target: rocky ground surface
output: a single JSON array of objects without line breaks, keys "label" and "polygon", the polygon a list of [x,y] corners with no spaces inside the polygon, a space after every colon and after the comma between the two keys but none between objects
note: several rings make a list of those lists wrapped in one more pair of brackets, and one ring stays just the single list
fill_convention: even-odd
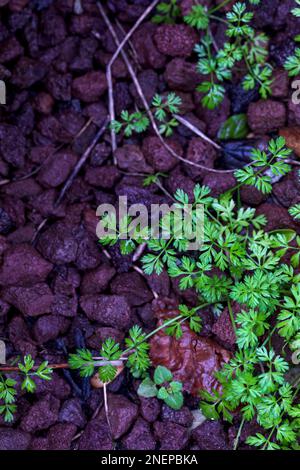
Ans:
[{"label": "rocky ground surface", "polygon": [[[179,187],[190,193],[196,181],[210,186],[215,196],[236,184],[231,174],[209,172],[177,161],[162,145],[154,133],[118,141],[117,164],[113,164],[109,130],[104,133],[60,204],[55,203],[72,170],[103,124],[108,114],[106,66],[115,50],[115,44],[94,0],[0,0],[0,76],[7,84],[7,106],[0,106],[0,338],[6,341],[9,358],[30,353],[34,358],[55,363],[65,362],[67,354],[84,345],[97,351],[103,339],[110,336],[122,341],[131,324],[139,324],[148,332],[156,323],[152,307],[154,290],[160,297],[195,305],[198,301],[193,291],[180,292],[177,280],[170,280],[166,273],[145,278],[136,270],[132,256],[121,256],[118,247],[108,249],[109,257],[104,254],[95,234],[95,207],[105,202],[114,204],[120,195],[127,195],[129,203],[139,202],[148,205],[169,199],[155,185],[145,188],[140,173],[164,172],[168,175],[163,181],[165,189],[172,193]],[[212,449],[231,449],[238,425],[207,421],[197,426],[197,399],[187,395],[183,409],[175,412],[156,399],[139,398],[136,391],[138,385],[125,371],[108,387],[109,415],[112,431],[110,435],[104,411],[102,390],[92,388],[87,380],[81,380],[74,374],[55,372],[51,383],[39,382],[36,395],[21,394],[14,422],[8,425],[0,417],[0,449]],[[256,17],[256,27],[270,34],[270,59],[275,67],[276,78],[272,98],[262,102],[256,92],[247,93],[242,90],[239,76],[235,76],[221,107],[214,111],[205,110],[195,89],[199,82],[192,51],[199,38],[197,32],[184,25],[155,25],[147,19],[137,30],[127,51],[148,102],[157,93],[173,90],[183,99],[183,115],[214,140],[221,125],[231,114],[246,112],[253,139],[259,141],[288,127],[294,129],[285,132],[289,139],[300,140],[300,107],[292,104],[290,80],[281,65],[294,48],[293,36],[300,33],[300,21],[288,14],[293,2],[286,0],[264,0]],[[300,228],[290,218],[287,208],[300,200],[298,169],[275,184],[273,195],[268,199],[253,189],[243,188],[241,194],[243,204],[255,207],[268,218],[268,228]],[[180,125],[168,143],[188,160],[212,168],[228,163],[211,145]],[[103,3],[120,39],[150,4],[150,0],[109,0]],[[112,67],[116,113],[141,103],[122,59],[118,58]],[[202,338],[230,352],[235,341],[226,310],[217,320],[210,311],[204,311]],[[241,438],[241,449],[248,434],[255,432],[255,424],[245,425]],[[214,33],[217,44],[224,43],[224,29],[221,23]],[[182,0],[182,10],[189,8],[191,1]]]}]

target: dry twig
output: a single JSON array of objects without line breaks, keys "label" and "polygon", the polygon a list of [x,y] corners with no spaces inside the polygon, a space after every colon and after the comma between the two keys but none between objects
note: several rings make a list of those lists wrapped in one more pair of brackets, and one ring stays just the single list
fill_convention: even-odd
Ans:
[{"label": "dry twig", "polygon": [[[129,40],[131,30],[123,40],[122,42],[119,41],[116,33],[111,23],[102,6],[98,4],[99,10],[110,31],[117,46],[117,52],[121,54],[129,72],[138,94],[142,102],[151,124],[154,131],[162,144],[171,155],[178,160],[182,161],[184,163],[204,170],[213,173],[229,173],[231,174],[237,170],[220,170],[209,168],[194,162],[187,160],[175,152],[165,141],[161,135],[153,115],[145,97],[136,75],[130,63],[126,52],[122,49],[121,45],[126,43],[125,39]],[[110,64],[112,63],[112,59],[107,67],[107,76],[109,92],[109,111],[110,117],[113,121],[115,119],[113,95],[113,90]],[[116,136],[114,132],[112,134],[112,149],[114,153],[116,149]],[[117,56],[115,52],[113,57]],[[205,136],[207,141],[209,137]],[[198,129],[198,136],[200,132]],[[192,129],[195,129],[194,125]]]},{"label": "dry twig", "polygon": [[108,117],[107,117],[104,123],[97,133],[92,141],[79,160],[75,166],[71,174],[64,185],[55,203],[55,207],[57,207],[60,203],[64,197],[68,189],[69,189],[80,170],[88,158],[91,152],[97,143],[100,137],[102,136],[106,129],[109,120]]},{"label": "dry twig", "polygon": [[[98,8],[106,24],[109,29],[116,44],[117,48],[107,66],[107,72],[106,72],[108,88],[109,108],[110,119],[112,122],[115,118],[114,99],[113,94],[112,71],[112,66],[115,61],[120,53],[125,61],[125,53],[123,49],[125,45],[130,39],[135,31],[147,16],[153,9],[155,7],[159,0],[154,0],[144,12],[124,38],[120,43],[118,37],[107,16],[101,3],[97,2]],[[111,127],[111,142],[114,161],[114,164],[116,164],[115,157],[115,151],[117,148],[117,144],[115,131]]]}]

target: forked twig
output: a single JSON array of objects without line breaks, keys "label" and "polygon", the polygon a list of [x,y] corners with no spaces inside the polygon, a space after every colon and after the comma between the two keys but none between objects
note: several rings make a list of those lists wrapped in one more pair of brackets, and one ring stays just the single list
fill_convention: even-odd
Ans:
[{"label": "forked twig", "polygon": [[[155,120],[136,75],[125,51],[120,46],[126,43],[125,39],[127,39],[131,36],[129,32],[122,42],[120,42],[112,25],[101,4],[98,3],[98,7],[101,14],[110,31],[117,46],[117,50],[122,56],[140,98],[142,102],[151,124],[154,131],[162,144],[171,155],[178,160],[182,161],[184,163],[207,171],[213,173],[229,173],[231,174],[237,170],[219,170],[205,167],[205,166],[188,160],[177,154],[164,140],[158,128]],[[112,63],[112,59],[107,67],[107,76],[109,91],[109,113],[111,118],[115,119],[113,96],[111,69],[110,64]],[[114,153],[116,147],[116,137],[115,133],[112,133],[112,148]],[[117,56],[116,52],[113,57]]]},{"label": "forked twig", "polygon": [[[131,40],[129,40],[128,43],[129,47],[130,45],[131,53],[132,57],[135,62],[135,64],[140,71],[142,68],[139,62],[139,60],[137,52]],[[126,36],[126,32],[121,23],[116,18],[115,22],[119,29],[122,33],[125,37]]]},{"label": "forked twig", "polygon": [[[107,72],[106,72],[108,88],[109,105],[109,109],[110,119],[112,122],[115,118],[115,114],[113,93],[112,72],[112,66],[115,61],[120,53],[125,61],[124,53],[125,54],[123,49],[125,45],[129,40],[139,26],[147,16],[153,9],[160,0],[154,0],[144,12],[137,21],[121,42],[118,39],[118,37],[107,16],[102,5],[98,0],[97,4],[98,8],[103,18],[111,33],[116,44],[117,48],[109,62],[107,66]],[[114,163],[116,165],[115,155],[115,151],[117,148],[116,134],[113,128],[111,128],[111,141]]]}]

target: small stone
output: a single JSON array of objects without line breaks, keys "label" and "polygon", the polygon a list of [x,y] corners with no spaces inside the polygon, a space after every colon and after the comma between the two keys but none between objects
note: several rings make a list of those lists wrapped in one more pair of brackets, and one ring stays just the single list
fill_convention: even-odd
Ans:
[{"label": "small stone", "polygon": [[38,246],[38,250],[42,253],[44,257],[50,260],[55,264],[62,264],[69,263],[75,261],[77,254],[78,247],[78,243],[74,235],[72,228],[64,223],[58,222],[54,224],[43,233],[39,239]]},{"label": "small stone", "polygon": [[62,151],[57,153],[50,158],[47,163],[43,166],[38,175],[38,180],[44,187],[49,188],[54,188],[60,186],[67,178],[71,172],[77,162],[77,156],[69,151]]},{"label": "small stone", "polygon": [[95,329],[94,334],[87,339],[87,343],[90,348],[95,349],[99,349],[103,343],[107,338],[112,338],[115,342],[120,344],[123,341],[124,337],[124,332],[123,332],[118,329],[110,327],[99,327]]},{"label": "small stone", "polygon": [[[143,153],[147,161],[156,171],[161,172],[167,172],[171,170],[179,162],[167,149],[162,143],[159,138],[155,136],[150,137],[146,137],[143,142]],[[166,140],[166,142],[171,148],[174,151],[180,156],[182,156],[183,151],[181,146],[176,141]]]},{"label": "small stone", "polygon": [[287,70],[279,69],[274,71],[273,78],[273,82],[271,86],[272,93],[272,97],[279,98],[287,98],[290,90],[290,82]]},{"label": "small stone", "polygon": [[139,58],[140,63],[144,66],[155,69],[160,69],[164,67],[166,60],[165,56],[159,52],[155,44],[154,39],[154,35],[157,29],[156,25],[150,22],[148,22],[140,26],[133,36],[133,44]]},{"label": "small stone", "polygon": [[107,85],[106,76],[103,72],[97,71],[92,71],[80,77],[76,78],[73,82],[72,88],[74,97],[79,99],[84,102],[88,103],[97,101],[105,92],[107,89]]},{"label": "small stone", "polygon": [[33,59],[26,57],[22,57],[15,66],[11,80],[12,84],[17,86],[22,89],[26,89],[30,87],[34,84],[42,80],[45,76],[47,72],[47,67],[43,63]]},{"label": "small stone", "polygon": [[0,269],[0,285],[11,286],[29,286],[44,281],[52,269],[52,264],[42,258],[34,248],[26,244],[21,244],[9,248],[5,253],[3,263]]},{"label": "small stone", "polygon": [[154,272],[150,275],[147,275],[147,283],[152,290],[160,296],[165,297],[169,296],[170,288],[170,279],[168,274],[166,270],[163,270],[159,275]]},{"label": "small stone", "polygon": [[174,450],[178,451],[179,450],[184,449],[188,442],[188,433],[186,428],[172,422],[162,422],[158,421],[154,423],[155,436],[156,435],[160,442],[160,450]]},{"label": "small stone", "polygon": [[139,147],[135,145],[131,145],[127,144],[122,147],[118,148],[116,152],[115,151],[115,156],[117,160],[119,168],[131,172],[152,173],[153,169],[146,162],[143,153]]},{"label": "small stone", "polygon": [[[153,98],[157,91],[158,85],[158,74],[151,69],[148,70],[145,70],[139,73],[137,77],[141,88],[148,105],[151,105]],[[134,84],[130,84],[130,92],[134,99],[134,100],[138,107],[143,107],[143,102],[140,97],[138,93]],[[121,110],[126,109],[124,106]]]},{"label": "small stone", "polygon": [[167,422],[172,422],[188,428],[192,425],[193,419],[193,415],[191,411],[190,411],[188,407],[184,406],[179,410],[175,410],[164,404],[163,403],[162,410],[162,421]]},{"label": "small stone", "polygon": [[31,287],[10,287],[4,290],[3,295],[4,300],[9,303],[13,305],[26,316],[33,316],[31,317],[42,315],[51,311],[51,307],[54,298],[52,293],[47,284],[43,283],[39,283]]},{"label": "small stone", "polygon": [[35,97],[33,101],[33,105],[35,109],[39,112],[43,114],[50,114],[52,110],[54,105],[54,101],[51,95],[45,92],[39,92]]},{"label": "small stone", "polygon": [[296,169],[287,175],[279,182],[273,185],[273,193],[281,205],[287,208],[290,208],[295,200],[299,197],[299,191],[300,187],[299,180],[299,173]]},{"label": "small stone", "polygon": [[81,294],[94,294],[99,293],[103,291],[108,287],[109,283],[116,273],[116,270],[108,264],[104,263],[95,270],[87,272],[84,274],[81,285]]},{"label": "small stone", "polygon": [[19,56],[23,53],[23,48],[16,38],[14,36],[1,43],[0,62],[1,63],[9,62],[10,61],[17,58]]},{"label": "small stone", "polygon": [[4,209],[0,207],[0,234],[5,235],[9,233],[14,227],[14,224],[9,215]]},{"label": "small stone", "polygon": [[192,431],[192,437],[196,442],[200,450],[229,450],[229,446],[225,432],[220,422],[216,421],[210,421],[206,420],[206,421]]},{"label": "small stone", "polygon": [[59,423],[50,428],[48,435],[49,445],[50,450],[70,450],[71,446],[72,439],[76,432],[77,428],[74,424],[68,423],[70,424],[61,424]]},{"label": "small stone", "polygon": [[147,398],[139,397],[140,399],[140,411],[143,418],[150,423],[154,423],[157,419],[160,413],[161,408],[161,404],[157,398]]},{"label": "small stone", "polygon": [[128,400],[125,396],[121,395],[117,395],[109,394],[108,398],[109,408],[108,406],[109,411],[108,413],[112,431],[112,435],[114,439],[118,439],[129,430],[129,429],[138,416],[138,406]]},{"label": "small stone", "polygon": [[255,103],[251,103],[248,110],[248,122],[250,127],[252,131],[259,134],[263,134],[277,131],[281,128],[285,126],[286,122],[287,115],[285,106],[283,103],[269,99],[267,100],[261,100]]},{"label": "small stone", "polygon": [[102,261],[102,256],[96,241],[94,237],[86,230],[82,228],[80,228],[76,237],[77,238],[78,246],[77,254],[75,262],[77,268],[82,271],[89,270],[97,268]]},{"label": "small stone", "polygon": [[270,203],[266,202],[259,206],[257,210],[256,215],[263,214],[267,220],[267,224],[264,228],[265,231],[271,231],[279,229],[297,229],[299,230],[298,226],[299,226],[297,222],[293,220],[288,211],[287,208],[281,207],[275,204]]},{"label": "small stone", "polygon": [[[214,168],[214,163],[217,157],[217,151],[212,145],[200,138],[196,137],[191,139],[188,147],[187,156],[187,161],[201,165],[206,168]],[[188,174],[190,176],[193,178],[197,178],[203,176],[207,173],[205,169],[199,168],[195,166],[186,164],[185,167]]]},{"label": "small stone", "polygon": [[34,437],[31,442],[30,446],[30,450],[36,451],[40,451],[49,450],[49,442],[47,437]]},{"label": "small stone", "polygon": [[57,294],[54,298],[54,301],[52,302],[51,311],[54,315],[60,315],[68,318],[75,317],[77,314],[78,301],[76,296],[69,296],[61,294]]},{"label": "small stone", "polygon": [[128,435],[122,440],[122,444],[124,445],[125,449],[132,450],[155,450],[156,446],[156,441],[153,436],[149,424],[141,418],[139,418],[136,422]]},{"label": "small stone", "polygon": [[63,404],[59,413],[59,421],[63,423],[73,424],[79,428],[83,428],[86,423],[86,419],[82,409],[82,406],[79,398],[72,398],[65,401]]},{"label": "small stone", "polygon": [[[213,326],[212,333],[216,335],[217,339],[222,345],[230,349],[234,349],[236,342],[236,337],[235,332],[233,328],[231,319],[228,308],[226,307],[221,314]],[[233,310],[238,314],[241,310],[240,306]]]},{"label": "small stone", "polygon": [[71,388],[64,377],[59,375],[59,372],[54,371],[51,376],[51,380],[47,381],[38,377],[35,378],[36,385],[37,387],[35,393],[38,397],[42,397],[46,394],[50,394],[60,400],[65,400],[69,397],[71,392]]},{"label": "small stone", "polygon": [[118,274],[115,278],[111,283],[111,291],[113,294],[120,295],[124,296],[127,300],[130,306],[137,306],[142,305],[153,300],[153,296],[142,277],[136,272],[128,273]]},{"label": "small stone", "polygon": [[219,196],[236,185],[236,181],[233,174],[227,173],[212,173],[210,172],[203,178],[202,183],[204,186],[208,186],[211,190],[211,194],[214,198]]},{"label": "small stone", "polygon": [[4,125],[0,124],[0,154],[6,162],[17,168],[22,168],[25,162],[26,146],[26,140],[18,128],[18,127],[10,125]]},{"label": "small stone", "polygon": [[42,344],[55,339],[61,334],[65,333],[69,325],[69,323],[64,317],[55,315],[46,315],[39,317],[34,326],[34,335],[38,343]]},{"label": "small stone", "polygon": [[89,319],[104,325],[114,327],[117,325],[120,329],[125,330],[130,327],[131,321],[131,315],[129,303],[124,296],[114,295],[86,295],[81,297],[80,304],[83,310]]},{"label": "small stone", "polygon": [[9,451],[25,450],[29,447],[31,439],[31,435],[28,433],[21,430],[0,427],[0,451]]},{"label": "small stone", "polygon": [[70,101],[71,99],[71,94],[72,74],[66,74],[52,73],[47,79],[47,88],[50,93],[55,100]]},{"label": "small stone", "polygon": [[87,451],[98,450],[102,451],[105,450],[112,450],[114,447],[112,440],[110,436],[110,430],[107,421],[106,416],[100,416],[90,421],[87,425],[83,433],[80,438],[79,443],[79,450],[89,450]]},{"label": "small stone", "polygon": [[28,413],[22,418],[20,427],[23,431],[30,432],[34,432],[43,430],[48,428],[57,422],[60,403],[60,401],[56,398],[51,395],[47,395],[41,399],[30,408]]},{"label": "small stone", "polygon": [[60,294],[66,296],[75,296],[77,287],[79,287],[81,278],[79,272],[75,268],[71,267],[62,266],[62,267],[58,269],[54,278],[53,285],[54,291],[56,294]]},{"label": "small stone", "polygon": [[109,165],[97,168],[91,167],[87,169],[85,176],[85,181],[89,184],[98,188],[109,189],[114,187],[121,176],[119,170],[114,166]]},{"label": "small stone", "polygon": [[[246,204],[253,206],[258,206],[262,203],[267,199],[267,196],[254,187],[252,186],[243,185],[240,189],[240,193],[241,201],[245,203]],[[234,187],[234,184],[231,186]]]},{"label": "small stone", "polygon": [[173,25],[167,24],[158,27],[155,36],[155,41],[157,48],[161,53],[174,57],[186,57],[190,56],[198,40],[197,34],[194,29],[186,25],[180,24],[175,24]]},{"label": "small stone", "polygon": [[194,91],[201,80],[201,75],[197,72],[196,65],[186,61],[180,58],[175,58],[168,63],[166,67],[165,74],[165,78],[167,83],[170,88],[174,90],[184,91]]},{"label": "small stone", "polygon": [[[37,183],[34,178],[26,178],[28,179],[12,182],[4,187],[3,190],[4,193],[10,196],[14,196],[16,198],[27,198],[34,197],[41,193],[42,189]],[[1,220],[1,213],[0,218]],[[0,224],[1,227],[1,221]]]}]

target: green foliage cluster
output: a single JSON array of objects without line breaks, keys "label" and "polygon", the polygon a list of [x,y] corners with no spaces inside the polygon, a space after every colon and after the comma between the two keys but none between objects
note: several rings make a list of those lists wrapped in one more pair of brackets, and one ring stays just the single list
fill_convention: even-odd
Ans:
[{"label": "green foliage cluster", "polygon": [[157,14],[152,17],[152,21],[157,24],[173,24],[175,23],[177,18],[180,17],[180,9],[178,5],[177,4],[177,0],[170,0],[166,2],[162,2],[157,5]]},{"label": "green foliage cluster", "polygon": [[[233,71],[242,66],[246,71],[242,84],[244,90],[249,91],[257,87],[262,98],[267,98],[271,93],[273,67],[268,61],[268,49],[269,39],[265,33],[256,31],[251,25],[254,16],[253,12],[248,10],[248,4],[258,6],[262,0],[237,1],[232,6],[231,11],[224,13],[221,9],[232,1],[226,0],[215,6],[210,8],[200,4],[193,5],[189,13],[182,18],[184,22],[197,30],[204,31],[205,35],[195,49],[198,56],[197,68],[200,74],[208,78],[200,83],[196,90],[203,94],[202,105],[209,109],[214,109],[223,101],[225,94],[225,88],[224,83],[232,78]],[[168,2],[162,2],[157,7],[158,14],[151,19],[156,23],[164,23],[171,24],[180,20],[181,13],[176,0]],[[226,32],[227,40],[222,47],[218,47],[212,34],[211,22],[220,22],[226,25]],[[295,76],[300,74],[300,49],[296,48],[295,53],[286,60],[285,67],[291,77]],[[290,12],[295,16],[300,18],[300,0],[295,0],[296,6]],[[300,41],[300,36],[296,36],[294,41]]]},{"label": "green foliage cluster", "polygon": [[[253,160],[253,164],[236,171],[235,174],[237,181],[245,185],[253,186],[264,194],[269,194],[272,190],[272,177],[283,176],[290,172],[291,168],[289,164],[285,160],[291,155],[292,150],[285,147],[285,139],[282,137],[279,138],[270,142],[268,148],[268,152],[262,151],[258,149],[253,150],[251,156]],[[266,167],[269,170],[266,172]]]},{"label": "green foliage cluster", "polygon": [[[289,56],[285,64],[285,69],[289,72],[289,76],[294,77],[300,74],[300,48],[298,47],[297,46],[293,55]],[[300,0],[295,0],[295,4],[298,4],[292,10],[292,14],[297,17],[300,18]],[[294,38],[296,42],[300,42],[300,35],[298,35]]]},{"label": "green foliage cluster", "polygon": [[[46,361],[37,366],[36,366],[34,361],[30,355],[24,357],[23,362],[18,363],[17,368],[18,368],[18,372],[22,378],[21,389],[33,394],[36,389],[36,384],[33,378],[39,378],[47,381],[51,380],[52,369],[48,367],[48,362]],[[0,415],[3,414],[5,421],[9,422],[13,421],[13,417],[16,410],[16,406],[15,404],[17,392],[17,381],[0,373]]]},{"label": "green foliage cluster", "polygon": [[[168,137],[173,134],[173,129],[178,125],[178,121],[171,115],[177,113],[182,102],[180,97],[173,92],[168,94],[165,98],[163,96],[156,94],[152,100],[153,114],[158,123],[160,133]],[[141,133],[147,130],[150,124],[150,121],[146,113],[141,111],[136,111],[130,114],[127,110],[123,110],[120,116],[120,120],[115,120],[111,122],[111,127],[117,134],[123,129],[125,137],[129,137],[134,133]]]},{"label": "green foliage cluster", "polygon": [[74,354],[70,354],[69,363],[71,369],[77,369],[82,377],[89,377],[98,372],[100,378],[103,383],[111,382],[115,377],[117,373],[117,366],[113,363],[120,364],[124,361],[126,363],[134,377],[141,377],[148,369],[150,365],[150,360],[148,354],[149,347],[145,333],[136,325],[129,330],[129,335],[125,340],[126,350],[121,350],[120,345],[111,338],[105,340],[100,351],[100,357],[99,361],[95,361],[90,351],[86,349],[79,350]]},{"label": "green foliage cluster", "polygon": [[158,366],[154,371],[153,380],[149,377],[146,377],[141,383],[138,390],[139,395],[147,398],[156,397],[162,400],[170,407],[178,411],[183,405],[182,383],[173,380],[173,375],[167,368],[162,366]]},{"label": "green foliage cluster", "polygon": [[[300,237],[292,229],[267,232],[263,229],[267,222],[265,215],[256,215],[255,209],[241,207],[235,196],[242,184],[252,185],[268,194],[271,190],[271,181],[260,179],[272,174],[286,174],[290,168],[284,164],[289,154],[283,138],[270,141],[267,154],[257,150],[253,151],[253,174],[248,172],[246,179],[241,169],[236,172],[237,186],[218,198],[212,196],[208,187],[195,185],[192,201],[183,190],[177,190],[174,196],[177,207],[184,209],[189,202],[192,208],[192,231],[196,222],[198,205],[202,205],[204,209],[204,239],[198,250],[189,251],[190,237],[177,237],[176,228],[172,223],[168,224],[169,240],[153,239],[148,232],[148,252],[142,259],[143,268],[146,274],[161,273],[165,267],[170,276],[179,279],[179,285],[182,290],[194,288],[199,298],[199,305],[193,309],[181,304],[177,317],[169,319],[146,335],[138,325],[131,327],[123,347],[108,337],[103,343],[98,357],[94,357],[89,349],[82,349],[69,356],[69,366],[83,377],[90,377],[96,373],[104,384],[109,383],[117,376],[119,366],[125,365],[134,377],[142,379],[138,392],[143,396],[155,396],[174,409],[179,409],[183,403],[182,384],[173,379],[172,372],[159,365],[150,379],[149,339],[161,329],[178,339],[182,334],[181,324],[186,321],[194,332],[199,333],[202,327],[199,311],[205,307],[210,307],[216,316],[227,307],[236,336],[236,351],[233,357],[216,375],[222,387],[222,393],[201,391],[201,409],[209,419],[223,419],[231,422],[238,409],[241,416],[240,431],[244,423],[255,419],[263,430],[247,439],[248,444],[264,449],[296,449],[300,431],[299,378],[293,379],[293,365],[287,361],[287,351],[300,351],[300,275],[298,271],[300,260]],[[34,376],[50,381],[52,371],[46,362],[37,366],[29,355],[16,368],[23,377],[22,388],[28,392],[35,391]],[[7,421],[12,421],[15,409],[16,381],[2,373],[0,379],[1,412]],[[145,242],[145,238],[140,235],[130,240],[130,245],[123,247],[124,252],[135,249],[138,244]],[[283,345],[281,353],[275,352],[272,343],[273,336],[280,337]],[[300,218],[300,208],[296,206],[289,210],[294,217]],[[165,222],[163,218],[162,229],[166,231]],[[110,242],[117,243],[118,237]],[[108,240],[100,240],[104,245]]]},{"label": "green foliage cluster", "polygon": [[[257,33],[251,25],[254,14],[248,11],[246,3],[238,2],[233,5],[231,12],[226,13],[225,18],[216,14],[220,6],[207,10],[204,6],[198,5],[193,7],[190,14],[184,18],[185,23],[207,32],[195,50],[198,56],[198,62],[197,67],[200,74],[209,78],[200,84],[196,90],[203,93],[202,104],[209,109],[214,109],[223,101],[225,94],[224,82],[231,79],[234,68],[243,63],[247,70],[241,86],[246,90],[252,90],[257,86],[262,98],[266,98],[271,94],[272,74],[272,66],[267,62],[268,54],[268,37],[263,33]],[[221,49],[217,47],[211,32],[210,25],[211,20],[226,23],[227,28],[225,33],[228,39]]]},{"label": "green foliage cluster", "polygon": [[[199,333],[201,326],[198,310],[209,304],[216,314],[227,307],[236,333],[237,350],[233,358],[217,375],[223,389],[223,394],[202,392],[202,410],[209,418],[233,421],[233,411],[240,409],[242,423],[256,419],[263,432],[249,438],[247,443],[265,449],[294,448],[300,433],[300,409],[295,399],[298,395],[300,380],[294,381],[288,377],[292,367],[285,357],[287,348],[293,351],[298,349],[300,344],[300,276],[298,272],[300,257],[300,238],[295,231],[289,229],[270,232],[263,230],[267,222],[265,215],[257,215],[255,209],[240,207],[235,200],[235,194],[241,185],[248,184],[267,194],[271,191],[271,175],[286,175],[291,168],[284,162],[291,152],[285,146],[284,138],[269,141],[268,152],[253,150],[253,165],[235,173],[238,183],[236,187],[218,198],[212,197],[208,187],[195,185],[192,201],[183,190],[177,190],[174,196],[177,206],[183,208],[187,203],[192,203],[195,221],[197,205],[204,205],[204,240],[198,251],[189,251],[189,239],[176,237],[175,228],[170,223],[170,238],[166,240],[150,238],[147,242],[149,252],[142,259],[143,268],[146,274],[161,273],[165,267],[170,276],[180,278],[179,285],[182,290],[194,287],[199,297],[199,307],[193,310],[181,305],[181,316],[174,320],[171,326],[165,325],[168,334],[180,337],[182,321],[189,321],[192,329]],[[281,354],[275,354],[271,340],[275,336],[282,338],[283,346]],[[135,249],[140,240],[132,238],[131,250]],[[291,212],[298,217],[300,213],[294,208]],[[237,314],[233,314],[233,306],[239,310]],[[290,256],[290,263],[285,262],[286,256]],[[214,274],[215,268],[219,269],[219,275]]]}]

